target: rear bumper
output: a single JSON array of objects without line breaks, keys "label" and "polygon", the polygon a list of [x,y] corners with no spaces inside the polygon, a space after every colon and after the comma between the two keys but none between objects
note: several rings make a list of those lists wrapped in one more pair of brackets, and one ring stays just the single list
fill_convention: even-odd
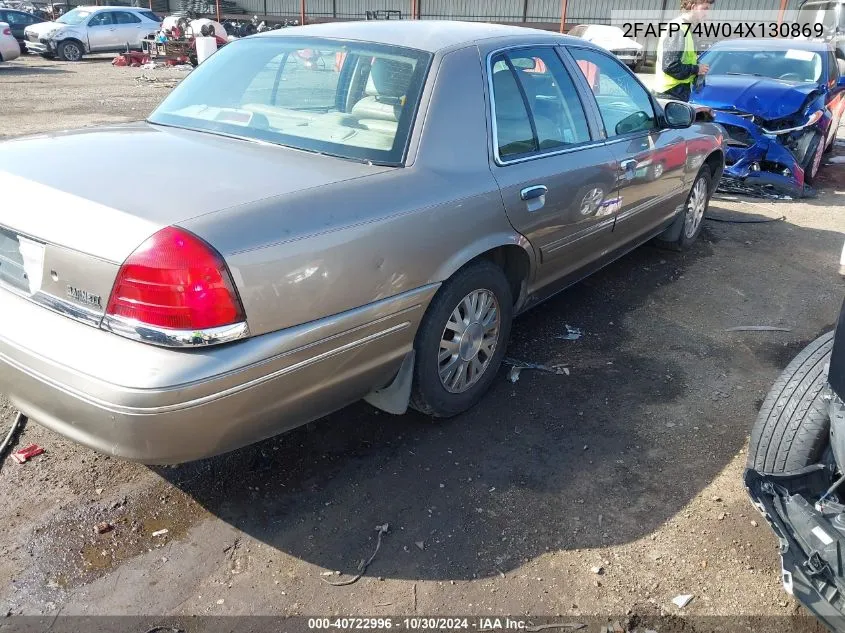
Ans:
[{"label": "rear bumper", "polygon": [[185,351],[161,348],[132,341],[68,319],[0,288],[0,389],[8,395],[14,406],[35,421],[75,441],[106,454],[147,463],[177,463],[212,456],[270,437],[339,409],[389,382],[413,346],[414,333],[437,286],[430,286],[314,322],[219,347]]},{"label": "rear bumper", "polygon": [[19,57],[20,53],[20,46],[17,40],[13,38],[4,38],[0,42],[0,56],[3,61],[11,61]]}]

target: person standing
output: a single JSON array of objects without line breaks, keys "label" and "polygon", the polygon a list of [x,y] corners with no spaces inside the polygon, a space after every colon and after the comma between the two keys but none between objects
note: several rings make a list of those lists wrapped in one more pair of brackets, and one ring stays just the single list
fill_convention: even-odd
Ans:
[{"label": "person standing", "polygon": [[709,69],[707,64],[699,64],[695,42],[692,32],[693,28],[705,20],[715,0],[681,0],[681,15],[669,24],[679,24],[680,28],[669,28],[658,40],[654,90],[659,96],[684,101],[689,100],[693,83],[697,77],[705,75]]}]

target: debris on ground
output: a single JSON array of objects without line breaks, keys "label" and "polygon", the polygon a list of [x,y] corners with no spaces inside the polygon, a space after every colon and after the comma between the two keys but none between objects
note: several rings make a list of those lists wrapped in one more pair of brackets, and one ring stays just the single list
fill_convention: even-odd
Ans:
[{"label": "debris on ground", "polygon": [[686,607],[693,599],[695,595],[688,594],[676,595],[672,600],[672,603],[676,605],[680,609]]},{"label": "debris on ground", "polygon": [[108,522],[104,521],[96,524],[93,529],[95,534],[100,535],[111,531],[114,529],[114,525]]},{"label": "debris on ground", "polygon": [[555,336],[556,339],[565,340],[576,340],[580,339],[584,335],[581,329],[573,327],[567,324],[565,326],[566,330],[566,334],[559,335]]},{"label": "debris on ground", "polygon": [[570,369],[562,365],[551,365],[551,366],[527,362],[510,358],[506,358],[502,361],[507,365],[511,365],[511,369],[508,375],[510,382],[515,383],[519,380],[521,372],[527,369],[534,370],[557,375],[570,375]]},{"label": "debris on ground", "polygon": [[415,544],[418,549],[422,551],[424,551],[425,547],[425,545],[423,541],[416,541]]},{"label": "debris on ground", "polygon": [[[376,548],[370,558],[366,561],[362,560],[358,567],[358,573],[352,578],[348,580],[337,582],[333,582],[322,578],[323,581],[333,586],[347,586],[355,583],[363,576],[369,566],[375,558],[378,553],[381,546],[383,535],[389,531],[389,523],[376,526],[377,538]],[[381,576],[379,579],[384,580]]]},{"label": "debris on ground", "polygon": [[707,214],[704,219],[718,222],[738,224],[758,224],[785,221],[787,216],[782,216],[774,218],[765,217],[759,218],[729,218]]},{"label": "debris on ground", "polygon": [[168,534],[169,530],[165,528],[152,532],[151,536],[155,537],[162,536]]},{"label": "debris on ground", "polygon": [[601,566],[595,566],[591,567],[591,572],[595,574],[599,575],[603,574],[604,570],[605,569]]},{"label": "debris on ground", "polygon": [[4,457],[6,452],[13,443],[13,441],[17,433],[22,430],[28,418],[19,412],[18,412],[8,432],[0,445],[0,460]]},{"label": "debris on ground", "polygon": [[775,326],[755,325],[749,326],[739,326],[728,328],[724,331],[729,332],[744,332],[748,331],[759,332],[791,332],[792,328],[787,328]]},{"label": "debris on ground", "polygon": [[32,458],[45,452],[45,449],[35,444],[30,445],[12,453],[11,456],[17,463],[22,464]]},{"label": "debris on ground", "polygon": [[531,633],[536,633],[540,631],[557,629],[564,630],[570,630],[574,631],[586,628],[586,624],[575,622],[570,623],[552,623],[540,625],[527,625],[522,629]]}]

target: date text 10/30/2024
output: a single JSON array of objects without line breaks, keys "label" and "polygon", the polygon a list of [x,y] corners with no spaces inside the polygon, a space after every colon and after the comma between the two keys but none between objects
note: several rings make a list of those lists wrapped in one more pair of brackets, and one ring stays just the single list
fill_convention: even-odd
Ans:
[{"label": "date text 10/30/2024", "polygon": [[380,631],[397,630],[420,631],[485,631],[512,630],[531,631],[531,625],[527,620],[515,619],[508,617],[478,617],[474,618],[460,617],[402,617],[398,618],[384,617],[326,617],[324,618],[308,618],[307,625],[309,630],[361,630]]}]

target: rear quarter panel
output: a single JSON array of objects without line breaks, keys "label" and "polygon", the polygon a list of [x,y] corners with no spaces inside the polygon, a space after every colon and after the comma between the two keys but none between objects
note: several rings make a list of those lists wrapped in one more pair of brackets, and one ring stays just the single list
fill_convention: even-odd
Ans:
[{"label": "rear quarter panel", "polygon": [[259,334],[282,329],[355,308],[429,284],[442,282],[473,257],[497,245],[525,243],[507,220],[498,188],[489,169],[485,93],[477,47],[468,47],[435,57],[415,125],[407,166],[355,180],[260,201],[187,221],[182,224],[213,244],[226,258],[243,300],[251,332]]}]

